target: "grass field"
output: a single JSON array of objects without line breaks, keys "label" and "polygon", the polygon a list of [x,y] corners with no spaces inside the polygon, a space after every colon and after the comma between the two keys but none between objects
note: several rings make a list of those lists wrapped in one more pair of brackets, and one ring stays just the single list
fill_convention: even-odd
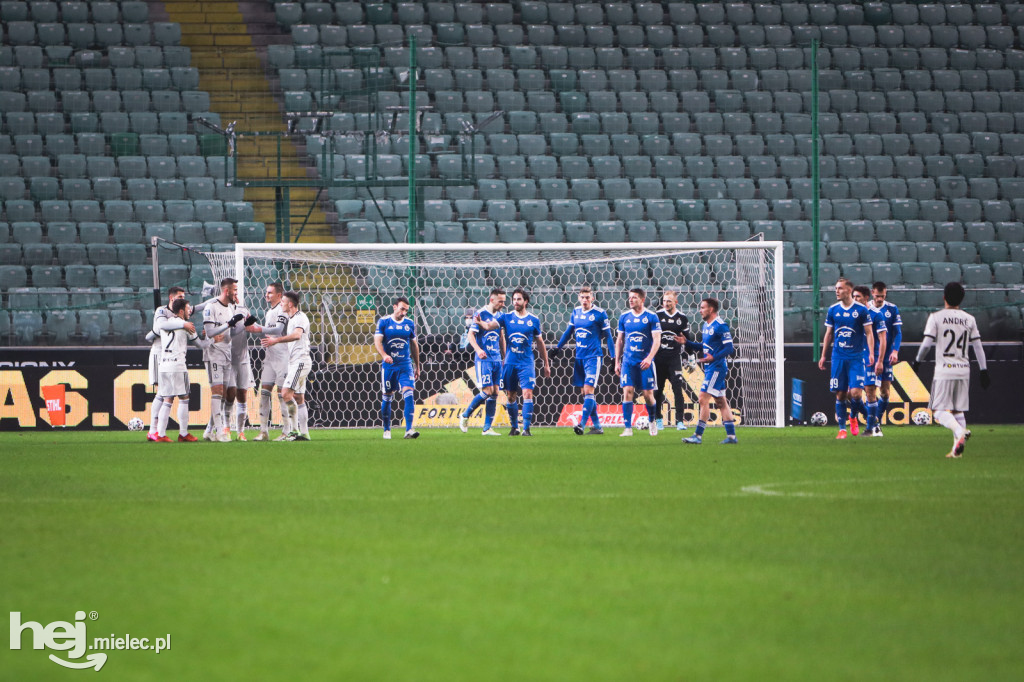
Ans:
[{"label": "grass field", "polygon": [[[128,432],[0,434],[0,581],[4,611],[21,611],[21,622],[74,621],[77,609],[97,615],[83,621],[89,636],[173,637],[166,652],[111,651],[98,679],[115,680],[710,680],[997,681],[1024,678],[1024,457],[1024,427],[975,426],[963,460],[946,460],[951,438],[941,426],[889,428],[885,438],[835,442],[833,429],[741,430],[739,447],[718,446],[722,429],[711,429],[703,447],[683,446],[674,430],[657,436],[578,438],[566,429],[539,429],[534,439],[486,439],[453,431],[426,431],[419,440],[382,442],[378,431],[314,432],[313,443],[153,445]],[[28,629],[18,652],[3,648],[0,680],[47,680],[93,674],[63,669],[33,646]]]}]

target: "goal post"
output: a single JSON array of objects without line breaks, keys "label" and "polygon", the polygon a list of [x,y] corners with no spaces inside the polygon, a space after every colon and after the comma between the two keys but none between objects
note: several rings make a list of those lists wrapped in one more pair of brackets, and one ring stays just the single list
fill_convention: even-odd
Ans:
[{"label": "goal post", "polygon": [[[699,302],[710,296],[721,301],[720,316],[731,326],[736,352],[730,361],[727,397],[741,425],[784,426],[782,242],[752,240],[744,242],[405,244],[236,244],[233,252],[206,253],[216,279],[237,278],[240,298],[260,319],[267,306],[263,294],[273,281],[303,294],[302,309],[310,316],[314,364],[307,395],[311,424],[321,427],[379,427],[380,361],[372,346],[376,320],[391,313],[395,297],[408,297],[421,348],[421,375],[416,388],[417,426],[453,426],[476,391],[471,349],[467,349],[465,335],[473,314],[487,302],[490,289],[501,286],[508,294],[507,310],[511,310],[511,292],[520,285],[531,295],[529,310],[541,320],[542,337],[550,350],[566,328],[581,286],[591,286],[597,306],[607,311],[613,329],[627,305],[628,290],[637,286],[647,291],[646,308],[657,310],[663,291],[677,291],[679,310],[689,317],[693,338],[700,336]],[[538,377],[534,423],[539,426],[567,425],[583,399],[572,384],[572,341],[563,357],[553,360],[551,378]],[[621,417],[619,380],[607,361],[596,392],[603,422],[613,426]],[[688,421],[696,420],[696,401],[703,375],[700,369],[684,374],[685,411]],[[260,373],[263,352],[255,335],[249,339],[256,375]],[[482,422],[482,407],[471,419],[471,426]],[[672,390],[666,390],[666,401],[672,404]],[[500,408],[498,423],[508,418]],[[711,423],[720,421],[715,411]]]}]

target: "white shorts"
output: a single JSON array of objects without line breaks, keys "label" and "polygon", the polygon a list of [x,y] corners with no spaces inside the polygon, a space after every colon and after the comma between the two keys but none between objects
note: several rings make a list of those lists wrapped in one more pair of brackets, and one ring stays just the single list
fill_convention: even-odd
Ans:
[{"label": "white shorts", "polygon": [[251,365],[247,357],[233,364],[233,371],[234,385],[236,388],[247,389],[253,388],[254,384]]},{"label": "white shorts", "polygon": [[934,411],[941,410],[959,412],[969,412],[969,378],[962,379],[933,379],[929,408]]},{"label": "white shorts", "polygon": [[190,380],[188,371],[174,371],[170,372],[160,372],[159,377],[159,388],[157,393],[158,397],[168,398],[179,396],[187,396],[190,391]]},{"label": "white shorts", "polygon": [[268,362],[264,361],[261,374],[260,383],[265,386],[272,386],[274,385],[283,386],[285,382],[289,367],[287,355],[282,358]]},{"label": "white shorts", "polygon": [[291,365],[290,363],[282,388],[292,389],[295,394],[304,394],[306,379],[311,367],[311,362],[308,358]]},{"label": "white shorts", "polygon": [[206,364],[208,379],[210,386],[222,385],[226,387],[235,386],[234,370],[230,363],[226,364],[218,360],[207,359]]},{"label": "white shorts", "polygon": [[148,366],[148,374],[149,384],[154,386],[159,384],[159,351],[157,350],[151,349]]}]

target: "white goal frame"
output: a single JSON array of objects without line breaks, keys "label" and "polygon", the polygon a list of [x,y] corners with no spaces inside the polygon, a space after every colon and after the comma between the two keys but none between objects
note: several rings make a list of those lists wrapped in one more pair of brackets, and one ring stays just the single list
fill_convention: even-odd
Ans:
[{"label": "white goal frame", "polygon": [[[282,243],[236,243],[234,254],[234,278],[239,281],[239,293],[246,291],[246,255],[273,252],[281,253],[311,251],[331,252],[396,253],[448,254],[469,253],[506,253],[512,255],[518,252],[534,253],[548,251],[574,252],[583,255],[587,252],[606,252],[620,258],[637,258],[649,253],[652,257],[675,252],[762,250],[771,252],[774,256],[772,264],[774,320],[766,323],[774,330],[774,401],[775,423],[769,426],[781,427],[785,425],[785,411],[783,311],[783,242],[755,240],[740,242],[631,242],[609,243],[497,243],[479,244],[469,243],[447,244],[434,243],[424,244]],[[219,279],[225,272],[214,267],[214,274]],[[697,311],[683,310],[692,319]],[[516,261],[511,257],[507,263],[514,268]],[[740,358],[736,362],[750,362],[750,359]],[[547,330],[557,336],[561,330]],[[658,307],[649,301],[648,307]],[[222,257],[230,254],[216,254]]]}]

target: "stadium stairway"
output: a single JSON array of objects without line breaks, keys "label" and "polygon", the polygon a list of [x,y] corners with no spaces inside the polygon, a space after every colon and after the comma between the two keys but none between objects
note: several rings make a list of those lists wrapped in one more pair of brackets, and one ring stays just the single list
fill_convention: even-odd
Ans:
[{"label": "stadium stairway", "polygon": [[[181,44],[191,48],[193,65],[199,69],[201,89],[210,93],[211,110],[219,114],[224,125],[238,120],[238,131],[285,131],[280,104],[274,97],[264,72],[258,46],[280,36],[271,11],[248,3],[239,3],[232,0],[172,0],[163,3],[168,20],[179,23],[182,31]],[[333,242],[335,237],[325,215],[317,205],[309,212],[311,202],[316,200],[317,190],[294,187],[290,190],[290,220],[293,242],[299,226],[306,222],[298,242]],[[278,176],[276,138],[252,138],[238,145],[238,177],[273,178]],[[256,187],[245,189],[245,198],[254,206],[255,220],[267,224],[267,241],[276,241],[275,187]],[[282,142],[280,176],[284,178],[307,178],[310,170],[292,140],[286,139]]]}]

